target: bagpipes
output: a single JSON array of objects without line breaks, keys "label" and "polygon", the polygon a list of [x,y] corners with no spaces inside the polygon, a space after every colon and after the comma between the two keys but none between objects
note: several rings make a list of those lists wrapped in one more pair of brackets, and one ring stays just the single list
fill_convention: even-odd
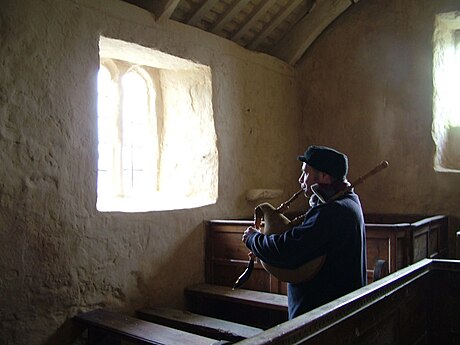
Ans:
[{"label": "bagpipes", "polygon": [[[305,194],[301,188],[293,196],[276,208],[268,203],[263,203],[257,206],[254,211],[254,227],[265,235],[280,234],[291,229],[292,227],[301,223],[305,217],[306,213],[291,220],[286,217],[283,213],[289,209],[291,203],[301,195]],[[325,261],[327,255],[323,255],[312,260],[294,269],[279,268],[267,264],[261,261],[263,268],[278,279],[284,282],[295,283],[305,282],[311,279],[318,273]],[[376,174],[386,168],[390,164],[386,161],[382,161],[380,164],[342,190],[322,202],[331,202],[350,192],[353,188],[362,183],[368,178]],[[255,258],[253,252],[249,253],[250,260],[247,267],[234,283],[233,289],[241,287],[249,278],[253,270]],[[318,192],[319,185],[315,184],[310,187],[313,193],[320,195]],[[304,196],[310,197],[308,194]]]}]

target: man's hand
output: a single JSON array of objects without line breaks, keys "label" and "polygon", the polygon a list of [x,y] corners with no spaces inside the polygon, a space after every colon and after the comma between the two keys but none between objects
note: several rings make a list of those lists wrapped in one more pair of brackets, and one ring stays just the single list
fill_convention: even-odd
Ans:
[{"label": "man's hand", "polygon": [[248,236],[254,232],[258,232],[259,231],[255,228],[251,226],[247,228],[244,232],[242,238],[243,243],[246,243]]}]

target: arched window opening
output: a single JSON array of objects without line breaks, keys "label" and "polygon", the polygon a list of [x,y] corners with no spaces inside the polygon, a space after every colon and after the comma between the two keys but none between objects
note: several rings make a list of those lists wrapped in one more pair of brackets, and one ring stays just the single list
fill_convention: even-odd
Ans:
[{"label": "arched window opening", "polygon": [[117,185],[114,167],[116,160],[116,142],[118,141],[117,128],[117,113],[116,109],[117,105],[117,84],[112,80],[112,76],[108,68],[103,65],[101,65],[98,75],[98,170],[97,191],[98,195],[114,196],[121,192],[114,187]]},{"label": "arched window opening", "polygon": [[433,40],[434,45],[433,64],[433,84],[434,88],[433,103],[433,128],[432,133],[434,141],[436,145],[436,151],[434,161],[434,167],[436,171],[453,172],[460,172],[460,92],[460,18],[457,12],[453,12],[436,15],[435,30]]},{"label": "arched window opening", "polygon": [[139,212],[199,207],[213,203],[217,201],[218,160],[212,106],[211,75],[209,67],[200,65],[147,48],[112,39],[100,37],[100,56],[101,62],[98,78],[98,152],[97,209],[102,212],[118,211],[125,212]]},{"label": "arched window opening", "polygon": [[155,122],[156,115],[155,106],[155,97],[156,93],[154,89],[149,89],[147,81],[136,72],[131,71],[122,76],[122,162],[123,196],[141,196],[146,193],[152,193],[156,191],[157,171],[157,152],[158,140]]}]

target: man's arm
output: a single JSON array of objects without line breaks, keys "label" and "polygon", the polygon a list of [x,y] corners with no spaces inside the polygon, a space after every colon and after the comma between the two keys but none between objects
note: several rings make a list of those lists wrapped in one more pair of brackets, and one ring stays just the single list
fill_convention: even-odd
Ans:
[{"label": "man's arm", "polygon": [[294,268],[298,267],[306,262],[324,254],[324,249],[327,242],[327,231],[324,231],[321,222],[318,221],[317,215],[313,215],[302,224],[291,229],[281,234],[264,235],[253,227],[248,227],[243,234],[242,240],[249,249],[260,259],[264,262],[273,266],[284,268]]}]

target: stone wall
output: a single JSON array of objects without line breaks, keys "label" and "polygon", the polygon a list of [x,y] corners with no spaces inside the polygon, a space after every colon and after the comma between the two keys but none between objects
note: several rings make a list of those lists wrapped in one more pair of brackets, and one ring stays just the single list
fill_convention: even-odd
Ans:
[{"label": "stone wall", "polygon": [[[272,201],[275,205],[286,199],[296,190],[299,168],[295,158],[303,150],[297,129],[301,116],[298,87],[293,68],[269,56],[253,53],[218,37],[172,22],[157,24],[148,12],[116,0],[2,0],[0,12],[0,154],[2,164],[0,183],[0,341],[4,345],[70,344],[76,336],[70,318],[78,312],[103,307],[126,312],[149,305],[183,306],[183,290],[186,285],[204,282],[204,219],[250,217],[257,201],[248,202],[245,198],[247,189],[283,189],[282,195]],[[136,43],[209,66],[212,72],[213,109],[219,155],[219,196],[216,204],[196,209],[126,214],[122,213],[100,213],[96,211],[97,135],[97,74],[99,63],[98,43],[100,35]]]},{"label": "stone wall", "polygon": [[432,40],[434,29],[435,14],[445,12],[460,11],[460,3],[456,0],[378,0],[374,1],[361,1],[353,6],[333,23],[309,49],[307,53],[295,68],[302,88],[303,126],[303,144],[316,143],[332,145],[349,154],[350,162],[350,179],[356,178],[384,159],[390,162],[389,168],[357,189],[362,199],[365,212],[432,215],[445,214],[450,215],[450,254],[454,256],[455,242],[454,232],[460,228],[460,173],[442,173],[434,171],[433,164],[435,148],[432,136],[432,122],[433,84],[432,80],[433,50]]}]

